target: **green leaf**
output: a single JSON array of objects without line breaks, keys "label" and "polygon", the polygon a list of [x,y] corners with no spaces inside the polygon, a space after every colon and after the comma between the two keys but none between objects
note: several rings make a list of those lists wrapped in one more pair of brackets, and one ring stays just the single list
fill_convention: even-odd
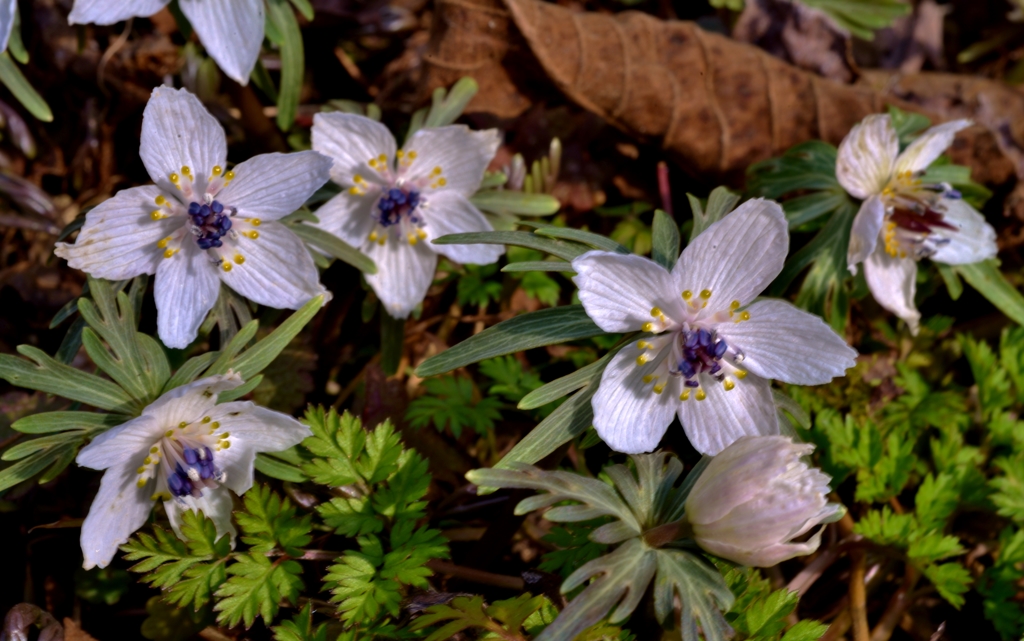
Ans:
[{"label": "green leaf", "polygon": [[947,521],[955,510],[960,499],[960,490],[959,485],[951,474],[943,472],[936,476],[928,473],[918,489],[915,501],[915,512],[921,525],[926,529],[943,529]]},{"label": "green leaf", "polygon": [[781,641],[816,641],[824,636],[829,627],[828,625],[812,620],[801,620],[784,634]]},{"label": "green leaf", "polygon": [[545,384],[529,393],[520,400],[518,405],[518,409],[535,409],[559,399],[585,386],[592,381],[599,381],[600,377],[611,358],[619,350],[614,350],[600,359],[579,369],[572,373]]},{"label": "green leaf", "polygon": [[666,269],[672,270],[679,258],[681,242],[679,228],[672,217],[660,209],[655,211],[652,228],[652,259]]},{"label": "green leaf", "polygon": [[574,273],[570,262],[551,260],[544,260],[542,261],[523,261],[510,263],[501,268],[501,272],[507,272],[552,271],[567,273]]},{"label": "green leaf", "polygon": [[37,119],[43,122],[53,122],[53,114],[46,102],[34,89],[15,64],[6,51],[0,54],[0,83],[4,84],[21,104]]},{"label": "green leaf", "polygon": [[277,123],[280,130],[287,131],[292,127],[298,108],[304,75],[304,52],[301,32],[292,7],[287,0],[268,0],[266,22],[280,34],[281,80],[277,104],[278,108]]},{"label": "green leaf", "polygon": [[397,523],[389,539],[392,550],[386,553],[379,537],[372,535],[358,537],[359,550],[348,550],[337,563],[329,567],[324,583],[332,593],[331,601],[337,604],[342,621],[364,625],[387,614],[398,617],[405,586],[426,587],[425,577],[431,573],[426,564],[431,558],[448,558],[447,544],[438,531],[425,528],[414,529],[414,522],[406,521]]},{"label": "green leaf", "polygon": [[229,577],[216,592],[217,602],[214,609],[218,612],[217,622],[230,628],[244,621],[246,628],[251,627],[259,615],[268,624],[272,622],[278,611],[281,602],[295,603],[302,588],[301,574],[302,568],[298,562],[281,558],[271,559],[260,553],[246,553],[238,556],[237,561],[229,566],[227,570]]},{"label": "green leaf", "polygon": [[32,362],[10,355],[0,354],[0,377],[13,385],[57,395],[98,408],[130,415],[137,415],[143,407],[115,383],[58,362],[37,348],[22,344],[16,349],[19,353],[29,358]]},{"label": "green leaf", "polygon": [[682,605],[678,625],[686,641],[698,641],[695,632],[699,623],[704,633],[705,641],[723,641],[731,636],[731,630],[719,611],[731,607],[734,597],[720,573],[697,555],[678,549],[664,548],[656,551],[657,571],[654,593],[656,615],[659,621],[667,621],[673,614],[677,597]]},{"label": "green leaf", "polygon": [[535,229],[534,234],[542,236],[578,242],[592,247],[596,249],[623,254],[630,254],[629,249],[611,239],[601,235],[586,231],[569,228],[552,226],[543,226]]},{"label": "green leaf", "polygon": [[520,315],[492,326],[449,349],[424,361],[416,370],[417,376],[425,377],[443,373],[486,359],[515,352],[605,334],[589,317],[581,305],[569,305]]},{"label": "green leaf", "polygon": [[935,532],[930,532],[910,542],[907,553],[909,558],[918,564],[931,563],[947,558],[963,554],[965,550],[960,545],[959,539],[954,536],[945,535]]},{"label": "green leaf", "polygon": [[388,420],[367,433],[363,428],[360,420],[347,412],[340,416],[334,408],[326,412],[321,406],[307,410],[305,421],[310,427],[313,434],[302,443],[316,458],[303,466],[303,471],[307,473],[315,483],[333,487],[357,484],[368,486],[383,481],[398,470],[398,463],[403,451],[401,441]]},{"label": "green leaf", "polygon": [[460,436],[464,427],[470,427],[483,436],[494,427],[494,421],[501,418],[499,409],[502,404],[498,399],[490,397],[480,397],[470,379],[463,377],[443,376],[438,378],[424,380],[422,384],[427,393],[414,399],[409,403],[405,416],[411,426],[419,428],[431,424],[440,432],[447,427],[457,439]]},{"label": "green leaf", "polygon": [[306,20],[311,21],[314,19],[314,10],[312,5],[309,0],[291,0],[291,2],[294,6]]},{"label": "green leaf", "polygon": [[310,543],[311,515],[307,514],[301,517],[296,517],[296,509],[287,498],[283,499],[264,485],[258,485],[247,491],[244,497],[245,511],[234,513],[242,532],[241,540],[251,546],[251,551],[266,553],[279,550],[292,557],[302,556],[304,548]]},{"label": "green leaf", "polygon": [[178,387],[192,382],[198,378],[203,371],[208,369],[220,356],[220,351],[212,351],[195,356],[191,358],[182,365],[166,383],[161,393],[164,393]]},{"label": "green leaf", "polygon": [[381,324],[381,367],[385,374],[389,376],[393,375],[397,372],[404,350],[405,330],[406,320],[392,317],[382,302],[379,313]]},{"label": "green leaf", "polygon": [[328,641],[328,632],[326,623],[314,627],[313,622],[312,602],[307,602],[301,611],[294,617],[278,626],[273,628],[275,641]]},{"label": "green leaf", "polygon": [[541,236],[532,232],[520,231],[496,231],[492,232],[477,232],[446,235],[430,241],[439,245],[452,244],[495,244],[519,246],[542,251],[567,261],[570,261],[589,250],[587,246],[579,243]]},{"label": "green leaf", "polygon": [[122,415],[73,411],[59,411],[57,412],[48,412],[31,415],[14,422],[11,427],[20,432],[30,434],[38,434],[60,432],[75,430],[83,430],[89,436],[98,433],[125,422],[126,417]]},{"label": "green leaf", "polygon": [[967,265],[957,265],[953,267],[954,271],[986,298],[997,308],[1019,325],[1024,325],[1024,296],[1001,274],[996,258],[985,261]]},{"label": "green leaf", "polygon": [[377,267],[372,259],[333,234],[307,224],[299,223],[288,227],[303,241],[358,269],[366,274],[377,274]]},{"label": "green leaf", "polygon": [[[462,77],[452,86],[451,90],[446,92],[442,86],[435,89],[432,96],[432,106],[423,123],[422,127],[440,127],[452,124],[462,113],[468,103],[478,91],[478,84],[472,77]],[[407,138],[413,134],[414,130],[410,129]]]},{"label": "green leaf", "polygon": [[591,521],[563,524],[555,524],[541,540],[555,547],[552,551],[545,553],[538,567],[541,570],[560,574],[564,578],[586,563],[607,553],[607,545],[592,541],[590,537],[594,529],[609,522],[608,518],[599,518]]},{"label": "green leaf", "polygon": [[693,214],[693,225],[690,237],[690,242],[710,226],[732,211],[739,202],[740,196],[723,187],[716,187],[710,194],[706,206],[702,207],[699,200],[694,196],[687,194]]},{"label": "green leaf", "polygon": [[0,492],[43,472],[38,482],[43,483],[52,480],[72,462],[77,452],[85,442],[87,432],[83,430],[75,430],[29,440],[18,444],[3,452],[2,461],[18,460],[17,462],[0,470]]},{"label": "green leaf", "polygon": [[841,28],[848,31],[854,36],[869,41],[873,40],[875,31],[891,26],[897,18],[908,15],[912,9],[910,5],[899,0],[801,0],[808,6],[823,11]]},{"label": "green leaf", "polygon": [[476,192],[469,200],[479,209],[497,214],[537,216],[550,215],[556,213],[560,208],[560,203],[556,198],[548,194],[504,190],[491,189]]},{"label": "green leaf", "polygon": [[140,532],[121,548],[127,561],[139,561],[129,570],[144,574],[141,580],[155,588],[167,590],[167,599],[172,603],[182,606],[189,606],[197,610],[210,601],[213,593],[226,578],[224,562],[231,550],[231,541],[228,533],[218,537],[215,525],[212,520],[199,513],[189,510],[182,513],[181,529],[184,540],[180,540],[173,532],[155,526],[152,535]]},{"label": "green leaf", "polygon": [[953,606],[958,609],[964,604],[965,600],[963,596],[969,589],[972,582],[972,578],[968,570],[959,563],[948,563],[944,564],[927,566],[924,570],[924,574],[935,586],[940,595]]}]

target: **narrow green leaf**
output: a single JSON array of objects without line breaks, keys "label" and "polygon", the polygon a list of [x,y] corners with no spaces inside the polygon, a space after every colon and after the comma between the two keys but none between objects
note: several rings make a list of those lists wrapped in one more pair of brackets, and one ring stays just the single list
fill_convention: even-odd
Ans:
[{"label": "narrow green leaf", "polygon": [[995,259],[984,261],[967,265],[956,265],[953,269],[968,283],[1017,324],[1024,325],[1024,297],[1002,274]]},{"label": "narrow green leaf", "polygon": [[15,4],[15,12],[13,24],[11,28],[8,44],[8,50],[12,57],[19,63],[23,65],[29,63],[29,54],[25,48],[21,35],[21,21],[20,12]]},{"label": "narrow green leaf", "polygon": [[246,379],[242,385],[234,389],[223,392],[218,395],[218,402],[223,403],[232,401],[242,397],[248,394],[262,383],[263,378],[263,374],[257,374],[250,379]]},{"label": "narrow green leaf", "polygon": [[381,366],[385,374],[390,376],[396,373],[403,353],[405,334],[405,319],[395,319],[386,310],[382,303],[380,309],[381,331]]},{"label": "narrow green leaf", "polygon": [[284,461],[270,454],[263,453],[259,453],[256,457],[254,465],[256,470],[267,476],[289,482],[300,483],[308,481],[309,477],[298,467]]},{"label": "narrow green leaf", "polygon": [[354,267],[367,274],[375,274],[378,270],[373,260],[355,248],[330,233],[309,225],[298,224],[291,226],[292,231],[304,241],[328,253],[338,259]]},{"label": "narrow green leaf", "polygon": [[256,64],[250,75],[250,79],[255,87],[257,87],[272,102],[276,104],[278,101],[278,91],[269,73],[260,60],[257,60]]},{"label": "narrow green leaf", "polygon": [[236,357],[252,340],[255,336],[259,327],[259,321],[252,320],[239,330],[225,347],[217,353],[218,357],[204,374],[204,376],[212,376],[226,373],[231,367],[231,363]]},{"label": "narrow green leaf", "polygon": [[660,209],[655,211],[652,228],[652,257],[654,261],[669,270],[673,269],[680,255],[680,233],[679,228],[672,217]]},{"label": "narrow green leaf", "polygon": [[433,96],[433,104],[424,122],[422,127],[439,127],[451,124],[461,115],[466,106],[478,91],[478,84],[473,78],[463,77],[456,82],[447,93],[441,86],[435,90]]},{"label": "narrow green leaf", "polygon": [[165,385],[162,393],[183,385],[187,384],[197,379],[201,373],[209,367],[220,355],[220,351],[215,351],[204,353],[191,358],[171,377]]},{"label": "narrow green leaf", "polygon": [[501,270],[503,272],[519,272],[542,271],[547,271],[569,273],[574,273],[572,267],[571,263],[560,261],[521,261],[505,265]]},{"label": "narrow green leaf", "polygon": [[298,108],[304,74],[304,50],[301,32],[293,10],[287,0],[267,0],[267,23],[272,24],[281,36],[280,50],[281,64],[281,79],[277,107],[278,105],[277,123],[280,130],[287,131],[292,127]]},{"label": "narrow green leaf", "polygon": [[115,414],[72,411],[59,411],[36,414],[20,419],[12,424],[12,428],[23,433],[34,434],[61,432],[73,430],[82,430],[89,434],[105,431],[110,428],[125,422],[126,416]]},{"label": "narrow green leaf", "polygon": [[10,355],[0,355],[0,377],[6,380],[13,385],[54,394],[98,408],[133,415],[142,410],[141,406],[119,386],[112,382],[58,362],[37,348],[23,344],[17,348],[19,353],[29,358],[32,362]]},{"label": "narrow green leaf", "polygon": [[324,297],[320,295],[312,299],[292,315],[270,334],[251,347],[235,360],[231,367],[242,376],[243,380],[248,380],[268,366],[317,313],[324,303]]},{"label": "narrow green leaf", "polygon": [[[59,444],[52,448],[41,451],[22,459],[0,471],[0,492],[31,478],[51,465],[62,465],[57,473],[67,465],[69,452],[73,455],[84,441],[81,437],[70,442]],[[51,479],[57,474],[46,473]]]},{"label": "narrow green leaf", "polygon": [[942,263],[935,262],[934,264],[938,270],[946,286],[951,299],[955,301],[959,299],[963,292],[963,285],[961,280],[957,273],[952,266]]},{"label": "narrow green leaf", "polygon": [[499,469],[509,469],[513,463],[521,463],[534,464],[550,454],[569,441],[582,434],[593,423],[593,414],[591,400],[597,389],[597,384],[589,384],[567,400],[557,408],[509,451],[495,467]]},{"label": "narrow green leaf", "polygon": [[46,102],[31,85],[11,58],[6,51],[0,54],[0,83],[4,84],[21,104],[37,119],[44,122],[52,122],[53,114]]},{"label": "narrow green leaf", "polygon": [[548,194],[492,189],[491,190],[479,191],[469,199],[479,209],[500,214],[525,215],[540,216],[554,214],[560,209],[560,203],[556,198]]},{"label": "narrow green leaf", "polygon": [[314,17],[314,10],[312,4],[307,0],[290,0],[295,7],[307,21],[312,21]]},{"label": "narrow green leaf", "polygon": [[424,377],[444,373],[485,359],[534,348],[599,335],[605,333],[589,317],[581,305],[568,305],[525,314],[503,321],[428,359],[416,369],[417,376]]},{"label": "narrow green leaf", "polygon": [[721,186],[714,189],[709,195],[707,203],[703,208],[693,206],[697,200],[688,194],[694,216],[694,222],[690,237],[691,241],[711,225],[733,210],[740,199],[738,195]]},{"label": "narrow green leaf", "polygon": [[598,249],[625,254],[630,254],[629,249],[617,242],[604,236],[590,232],[568,228],[549,226],[543,226],[533,232],[538,235],[567,240],[575,241]]},{"label": "narrow green leaf", "polygon": [[577,243],[540,236],[532,232],[520,231],[497,231],[493,232],[479,232],[452,234],[431,240],[435,244],[498,244],[520,246],[545,252],[567,261],[570,261],[589,250],[588,246]]},{"label": "narrow green leaf", "polygon": [[618,351],[617,349],[610,352],[600,359],[570,374],[550,382],[525,395],[519,402],[517,408],[522,409],[535,409],[565,396],[587,385],[595,376],[599,377],[612,357]]}]

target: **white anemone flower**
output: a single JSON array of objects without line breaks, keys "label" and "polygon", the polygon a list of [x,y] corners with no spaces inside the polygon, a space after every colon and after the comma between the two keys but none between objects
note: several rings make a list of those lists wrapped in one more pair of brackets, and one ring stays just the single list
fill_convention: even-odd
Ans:
[{"label": "white anemone flower", "polygon": [[277,220],[299,208],[329,177],[330,160],[314,151],[286,154],[274,153],[257,156],[225,172],[227,150],[224,130],[192,93],[158,86],[144,111],[140,151],[141,159],[155,184],[123,190],[90,211],[74,245],[58,243],[55,252],[72,266],[100,278],[119,280],[156,273],[155,294],[159,338],[169,347],[184,348],[195,338],[203,319],[216,302],[221,282],[253,301],[274,308],[297,309],[317,295],[325,294],[314,262],[299,237]]},{"label": "white anemone flower", "polygon": [[312,130],[312,147],[334,159],[331,179],[346,189],[316,211],[318,226],[360,249],[376,262],[377,273],[365,277],[392,317],[405,319],[424,298],[433,279],[439,253],[461,264],[486,264],[496,262],[505,251],[501,245],[432,245],[428,240],[454,233],[493,231],[493,226],[469,200],[479,187],[487,166],[501,144],[497,130],[473,131],[462,125],[420,129],[399,150],[393,136],[384,125],[363,116],[339,113],[316,114]]},{"label": "white anemone flower", "polygon": [[[209,54],[226,75],[243,85],[246,84],[259,56],[264,36],[264,0],[179,0],[179,6]],[[161,11],[171,0],[75,0],[68,18],[70,24],[87,24],[110,25],[135,17],[149,17]]]},{"label": "white anemone flower", "polygon": [[900,153],[898,136],[888,115],[871,115],[854,127],[838,147],[836,178],[850,195],[864,201],[853,223],[848,253],[849,270],[856,275],[857,264],[863,262],[865,278],[875,300],[882,306],[907,322],[912,332],[916,334],[921,316],[915,305],[917,261],[923,258],[946,264],[969,264],[992,258],[997,254],[996,232],[975,209],[961,199],[960,194],[948,184],[924,184],[921,179],[926,170],[951,144],[956,133],[972,124],[967,120],[952,121],[930,128]]},{"label": "white anemone flower", "polygon": [[0,0],[0,53],[6,51],[13,28],[17,9],[17,0]]},{"label": "white anemone flower", "polygon": [[781,300],[754,300],[782,270],[789,241],[786,219],[778,203],[760,199],[748,201],[700,234],[684,251],[671,272],[646,257],[591,250],[572,261],[579,297],[590,318],[605,332],[644,332],[648,334],[621,349],[608,364],[592,402],[596,431],[612,449],[626,453],[652,452],[677,413],[691,444],[702,453],[715,454],[743,435],[778,434],[779,424],[768,378],[806,385],[826,383],[854,365],[856,354],[824,321]]},{"label": "white anemone flower", "polygon": [[219,534],[236,534],[230,519],[232,502],[228,489],[241,496],[252,486],[255,453],[281,451],[301,442],[311,430],[289,416],[260,407],[246,400],[217,404],[218,393],[236,388],[244,383],[238,373],[208,377],[169,391],[145,408],[140,416],[101,434],[77,454],[77,464],[104,472],[98,493],[82,526],[81,541],[85,568],[105,567],[128,537],[146,522],[155,502],[162,501],[172,526],[178,534],[182,512],[189,510],[201,511],[215,522]]},{"label": "white anemone flower", "polygon": [[791,542],[820,524],[833,521],[843,513],[843,506],[826,501],[831,478],[817,469],[811,468],[801,458],[813,451],[814,445],[793,443],[788,437],[777,436],[747,437],[739,439],[713,458],[696,482],[687,499],[685,513],[695,540],[703,549],[718,556],[746,566],[769,567],[791,558],[812,553],[820,545],[821,529],[804,542]]}]

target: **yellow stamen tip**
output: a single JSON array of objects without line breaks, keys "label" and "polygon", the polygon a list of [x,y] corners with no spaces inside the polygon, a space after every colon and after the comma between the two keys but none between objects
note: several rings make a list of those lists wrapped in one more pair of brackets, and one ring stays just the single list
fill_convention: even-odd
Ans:
[{"label": "yellow stamen tip", "polygon": [[226,433],[222,433],[219,437],[220,440],[228,439],[230,435],[228,432],[224,432]]},{"label": "yellow stamen tip", "polygon": [[642,326],[642,330],[645,332],[652,332],[653,330],[653,323],[647,322],[649,323],[644,323]]},{"label": "yellow stamen tip", "polygon": [[150,448],[150,453],[152,454],[156,454],[159,450],[160,449],[156,446],[154,446]]},{"label": "yellow stamen tip", "polygon": [[358,187],[354,186],[349,188],[348,192],[353,195],[360,195],[360,191]]},{"label": "yellow stamen tip", "polygon": [[745,321],[750,319],[752,317],[751,316],[749,311],[745,311],[740,314],[740,316],[741,320]]},{"label": "yellow stamen tip", "polygon": [[446,185],[447,183],[446,178],[442,177],[438,179],[437,184],[442,187]]},{"label": "yellow stamen tip", "polygon": [[416,232],[419,239],[424,240],[427,238],[427,234],[424,230],[420,229]]},{"label": "yellow stamen tip", "polygon": [[178,184],[180,180],[179,176],[175,173],[171,173],[169,177],[170,182],[171,182],[176,185]]},{"label": "yellow stamen tip", "polygon": [[171,238],[168,237],[159,241],[158,242],[157,244],[158,248],[162,249],[166,248]]},{"label": "yellow stamen tip", "polygon": [[415,151],[409,151],[408,153],[408,157],[412,160],[414,160],[417,156],[417,152]]},{"label": "yellow stamen tip", "polygon": [[228,449],[230,446],[230,441],[225,440],[220,443],[218,447],[220,447],[224,449]]},{"label": "yellow stamen tip", "polygon": [[212,419],[208,416],[205,416],[202,420],[201,422],[205,424],[210,423]]},{"label": "yellow stamen tip", "polygon": [[142,488],[146,486],[147,480],[145,479],[139,479],[137,482],[137,487],[141,489]]},{"label": "yellow stamen tip", "polygon": [[137,469],[137,474],[141,474],[140,475],[146,470],[146,466],[142,466]]},{"label": "yellow stamen tip", "polygon": [[235,174],[233,171],[229,171],[224,174],[224,176],[225,180],[229,182],[235,178]]},{"label": "yellow stamen tip", "polygon": [[162,205],[166,204],[167,200],[166,199],[163,195],[157,195],[155,199],[155,203],[158,205]]},{"label": "yellow stamen tip", "polygon": [[729,391],[735,388],[735,383],[729,379],[725,379],[723,382],[723,386],[726,391]]},{"label": "yellow stamen tip", "polygon": [[709,289],[705,289],[700,292],[700,297],[704,299],[708,299],[711,297],[712,293]]},{"label": "yellow stamen tip", "polygon": [[165,437],[170,437],[174,435],[174,431],[172,430],[167,430],[165,433]]},{"label": "yellow stamen tip", "polygon": [[646,354],[642,354],[636,358],[636,365],[641,366],[648,362],[648,358]]},{"label": "yellow stamen tip", "polygon": [[706,395],[704,391],[702,389],[698,389],[698,390],[695,396],[696,400],[701,401],[705,400],[706,399]]},{"label": "yellow stamen tip", "polygon": [[217,165],[212,168],[212,175],[216,177],[219,176],[223,173],[223,169],[221,166]]},{"label": "yellow stamen tip", "polygon": [[167,258],[171,258],[176,252],[176,250],[172,249],[167,249],[164,253],[164,257]]},{"label": "yellow stamen tip", "polygon": [[407,233],[407,240],[410,245],[414,245],[417,244],[418,240],[419,240],[417,236],[413,233],[409,233],[408,235]]},{"label": "yellow stamen tip", "polygon": [[185,421],[183,421],[178,424],[179,429],[184,429],[189,424]]},{"label": "yellow stamen tip", "polygon": [[655,317],[659,317],[663,315],[663,313],[661,309],[660,308],[655,306],[651,310],[651,316]]},{"label": "yellow stamen tip", "polygon": [[730,303],[730,309],[734,310],[738,309],[741,305],[740,301],[736,300],[735,300]]},{"label": "yellow stamen tip", "polygon": [[143,461],[144,465],[148,465],[152,463],[153,462],[152,458],[147,456]]},{"label": "yellow stamen tip", "polygon": [[376,231],[372,231],[368,236],[368,240],[372,242],[377,240],[378,239],[378,235]]},{"label": "yellow stamen tip", "polygon": [[220,423],[216,421],[215,421],[211,423],[211,429],[216,429],[220,427]]},{"label": "yellow stamen tip", "polygon": [[256,226],[260,226],[261,224],[261,219],[257,218],[253,218],[249,221],[251,225]]},{"label": "yellow stamen tip", "polygon": [[648,374],[643,376],[642,379],[645,384],[648,384],[652,382],[656,377],[652,375]]},{"label": "yellow stamen tip", "polygon": [[396,152],[396,154],[397,158],[401,159],[404,155],[404,151],[400,149]]},{"label": "yellow stamen tip", "polygon": [[679,398],[681,401],[685,401],[689,399],[690,395],[690,391],[689,389],[685,389],[681,394]]},{"label": "yellow stamen tip", "polygon": [[654,393],[659,394],[663,393],[664,389],[665,389],[666,383],[659,383],[652,388],[654,392]]},{"label": "yellow stamen tip", "polygon": [[229,272],[231,271],[233,266],[230,262],[226,261],[225,260],[222,264],[222,268],[224,272]]},{"label": "yellow stamen tip", "polygon": [[691,299],[693,295],[691,291],[689,290],[684,290],[682,293],[682,298],[687,301]]},{"label": "yellow stamen tip", "polygon": [[747,372],[743,370],[737,370],[735,373],[736,377],[741,380],[745,378],[747,376]]},{"label": "yellow stamen tip", "polygon": [[244,263],[245,262],[245,258],[244,256],[240,254],[236,254],[233,258],[233,260],[236,264],[240,265]]},{"label": "yellow stamen tip", "polygon": [[161,220],[164,217],[162,213],[158,210],[153,210],[155,211],[152,211],[150,216],[153,221]]}]

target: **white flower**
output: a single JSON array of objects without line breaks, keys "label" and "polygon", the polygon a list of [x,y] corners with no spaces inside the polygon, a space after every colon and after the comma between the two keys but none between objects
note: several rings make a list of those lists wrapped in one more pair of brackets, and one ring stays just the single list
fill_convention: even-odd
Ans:
[{"label": "white flower", "polygon": [[85,568],[105,567],[128,537],[146,522],[155,501],[162,500],[173,529],[178,533],[182,511],[200,510],[216,523],[218,534],[236,533],[230,521],[232,501],[228,489],[241,496],[253,485],[253,468],[256,452],[281,451],[301,442],[311,431],[292,417],[242,401],[217,404],[218,393],[236,388],[244,382],[233,371],[225,375],[212,376],[169,391],[148,406],[140,416],[102,434],[79,452],[76,460],[79,465],[105,471],[97,495],[82,526],[81,541]]},{"label": "white flower", "polygon": [[739,439],[712,459],[693,487],[686,501],[686,518],[693,530],[693,537],[703,549],[718,556],[746,566],[769,567],[793,557],[813,553],[820,543],[820,530],[804,543],[789,542],[805,534],[820,523],[833,521],[843,510],[841,505],[827,502],[830,477],[819,470],[810,468],[801,458],[814,450],[811,444],[795,444],[786,436],[747,437]]},{"label": "white flower", "polygon": [[900,153],[898,137],[888,115],[871,115],[853,128],[838,148],[836,178],[849,194],[864,201],[853,223],[848,253],[849,270],[856,275],[857,263],[864,263],[866,280],[874,297],[879,304],[906,321],[913,333],[917,332],[920,316],[914,302],[917,268],[916,261],[926,257],[945,264],[969,264],[996,256],[995,232],[982,215],[961,199],[960,195],[947,184],[923,184],[921,178],[928,166],[950,146],[956,133],[972,124],[967,120],[957,120],[930,128]]},{"label": "white flower", "polygon": [[786,221],[779,204],[761,199],[749,201],[699,235],[684,251],[671,272],[645,257],[591,250],[571,262],[582,305],[596,324],[607,332],[643,331],[652,334],[622,348],[605,369],[593,402],[595,430],[612,449],[629,454],[654,450],[677,412],[693,447],[704,453],[715,454],[744,434],[776,434],[780,430],[768,378],[804,385],[825,383],[854,365],[856,352],[818,318],[781,300],[754,300],[782,270],[789,240]]},{"label": "white flower", "polygon": [[363,251],[377,264],[377,273],[365,277],[393,318],[405,318],[424,298],[434,276],[438,252],[459,263],[484,264],[496,262],[505,249],[499,245],[433,245],[425,241],[453,233],[493,231],[493,226],[468,199],[478,189],[487,166],[501,144],[497,130],[473,131],[460,125],[418,130],[399,151],[394,138],[385,126],[366,117],[351,114],[331,113],[315,115],[312,130],[312,148],[333,158],[332,180],[347,189],[317,210],[320,227]]},{"label": "white flower", "polygon": [[[227,76],[242,84],[246,84],[258,58],[264,37],[264,0],[179,0],[179,7],[192,26],[207,51]],[[109,25],[135,17],[149,17],[161,11],[171,0],[75,0],[68,19],[70,24],[88,24]]]},{"label": "white flower", "polygon": [[58,243],[55,252],[72,266],[100,278],[119,280],[156,273],[155,291],[159,337],[169,347],[184,348],[196,337],[200,324],[217,299],[221,282],[253,301],[270,307],[296,309],[317,295],[325,294],[314,261],[297,235],[276,220],[298,209],[329,177],[330,160],[314,151],[257,156],[225,172],[226,141],[223,129],[195,97],[186,91],[158,86],[144,112],[140,152],[143,163],[156,185],[125,189],[90,211],[74,245]]},{"label": "white flower", "polygon": [[17,10],[17,0],[0,0],[0,53],[6,51],[7,47],[13,27]]}]

